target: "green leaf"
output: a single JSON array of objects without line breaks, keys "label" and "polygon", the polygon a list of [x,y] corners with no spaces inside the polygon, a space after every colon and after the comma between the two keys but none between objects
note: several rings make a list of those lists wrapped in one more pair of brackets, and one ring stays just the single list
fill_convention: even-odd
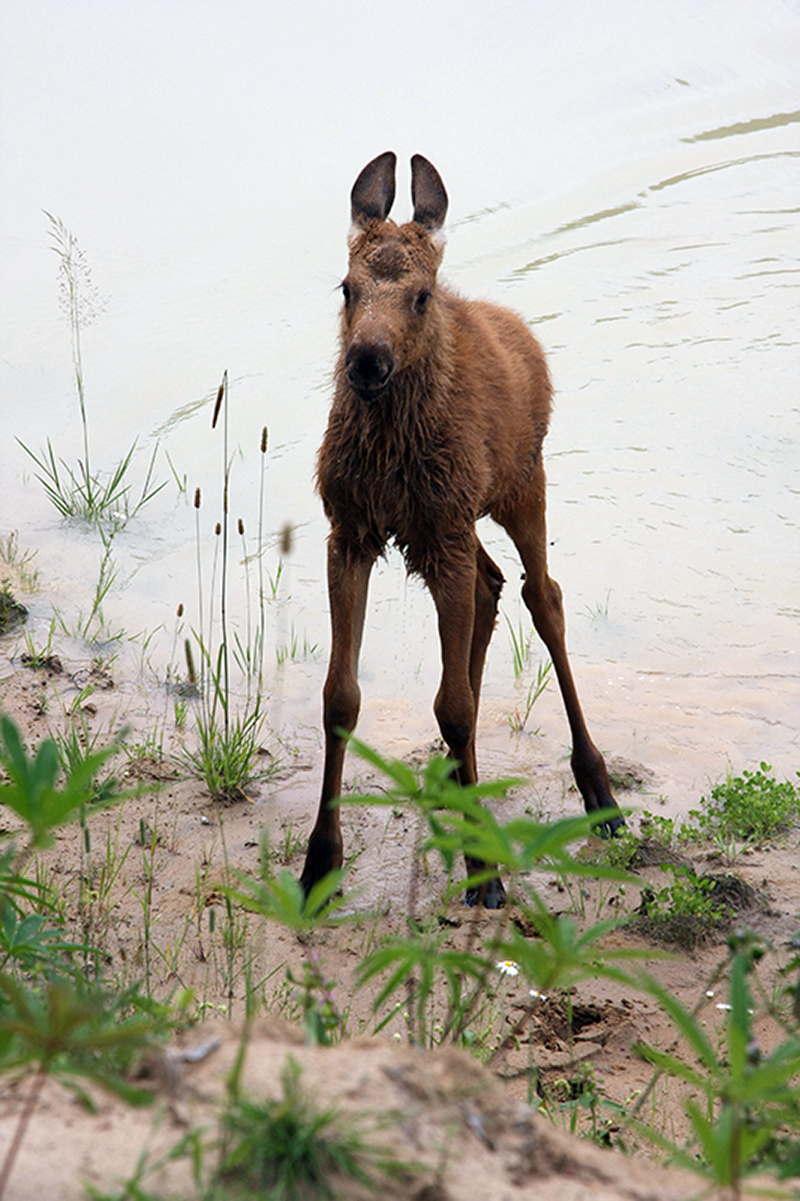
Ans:
[{"label": "green leaf", "polygon": [[678,1000],[654,978],[643,973],[639,980],[643,988],[658,1000],[709,1072],[718,1074],[720,1069],[719,1061],[713,1048],[694,1016],[684,1008]]}]

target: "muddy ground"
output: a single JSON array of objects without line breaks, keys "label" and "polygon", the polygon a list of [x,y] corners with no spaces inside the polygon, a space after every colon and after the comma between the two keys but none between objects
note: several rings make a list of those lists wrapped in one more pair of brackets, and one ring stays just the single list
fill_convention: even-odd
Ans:
[{"label": "muddy ground", "polygon": [[[402,1011],[373,1039],[375,982],[356,990],[354,975],[361,958],[388,933],[405,931],[410,907],[446,921],[448,947],[484,942],[515,914],[468,909],[460,898],[440,906],[447,876],[432,857],[414,871],[415,824],[407,813],[383,807],[346,809],[344,820],[357,906],[343,926],[301,937],[237,909],[232,922],[217,887],[227,869],[255,874],[265,832],[274,866],[298,873],[319,783],[319,737],[299,735],[272,775],[224,809],[213,803],[203,785],[174,766],[181,736],[162,732],[164,759],[148,756],[146,721],[129,736],[138,749],[115,765],[123,783],[145,790],[122,806],[92,816],[89,854],[79,827],[67,828],[40,861],[76,923],[105,950],[105,978],[124,984],[138,978],[158,997],[170,996],[185,1007],[187,1029],[151,1072],[159,1117],[100,1097],[92,1115],[56,1083],[47,1085],[7,1190],[9,1200],[79,1198],[85,1180],[106,1189],[130,1176],[145,1145],[156,1156],[198,1122],[208,1125],[234,1054],[248,986],[266,1014],[253,1033],[246,1069],[247,1086],[264,1095],[280,1095],[280,1068],[289,1053],[299,1061],[308,1093],[374,1125],[376,1139],[396,1156],[425,1166],[383,1190],[386,1195],[432,1201],[466,1198],[685,1198],[700,1192],[700,1178],[656,1170],[661,1154],[622,1120],[651,1082],[652,1071],[634,1049],[641,1040],[666,1049],[674,1044],[674,1028],[653,1000],[630,986],[599,979],[582,982],[571,995],[531,1001],[521,977],[499,976],[491,1012],[474,1034],[480,1055],[444,1049],[428,1054],[409,1048]],[[748,851],[734,869],[752,888],[734,923],[754,928],[772,947],[759,970],[767,1000],[784,1005],[780,971],[792,954],[789,942],[800,923],[797,831],[778,843]],[[709,1032],[723,1031],[725,930],[688,949],[659,947],[640,932],[619,930],[604,945],[644,950],[646,968],[688,1008],[698,1007]],[[35,671],[21,662],[19,641],[4,638],[0,706],[15,719],[31,745],[61,725],[92,668],[58,661]],[[496,724],[482,728],[482,760],[515,775],[522,756],[529,783],[515,787],[495,808],[500,819],[523,811],[550,817],[579,808],[567,764]],[[544,872],[536,882],[553,913],[571,913],[581,925],[638,908],[642,889],[666,883],[659,864],[642,865],[625,888],[589,879],[571,886]],[[343,1037],[334,1049],[302,1046],[300,982],[309,963],[325,978]],[[687,1133],[680,1088],[662,1077],[638,1114],[662,1135],[681,1143]],[[88,730],[101,733],[121,720],[120,682],[101,673],[81,711]],[[648,764],[620,764],[620,802],[637,810],[658,808],[660,779]],[[31,1080],[4,1079],[0,1093],[0,1151],[7,1146]],[[148,1179],[148,1188],[160,1195],[192,1196],[188,1167],[184,1163]],[[376,771],[351,758],[348,783],[364,792],[383,784]],[[756,1036],[767,1051],[782,1035],[762,1003],[756,1016]],[[567,1139],[574,1121],[585,1134],[592,1128],[626,1157]],[[594,1110],[569,1105],[589,1079],[597,1088]],[[209,1051],[197,1065],[182,1064],[179,1049],[190,1044]],[[434,743],[423,741],[403,754],[412,762],[424,762]],[[528,1104],[544,1095],[556,1122],[532,1114]],[[709,850],[693,855],[698,870],[721,868]],[[590,857],[603,849],[592,841],[580,853]],[[264,766],[276,752],[265,745]]]}]

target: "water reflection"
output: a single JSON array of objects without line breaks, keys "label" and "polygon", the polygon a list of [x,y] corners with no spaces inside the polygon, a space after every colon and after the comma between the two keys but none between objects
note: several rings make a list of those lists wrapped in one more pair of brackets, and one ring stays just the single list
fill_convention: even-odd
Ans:
[{"label": "water reflection", "polygon": [[[271,613],[273,642],[285,642],[292,625],[309,644],[329,645],[323,572],[325,524],[312,488],[314,457],[326,416],[350,182],[363,161],[388,147],[431,155],[445,176],[454,212],[444,272],[463,292],[506,302],[526,315],[549,352],[558,401],[547,449],[552,570],[567,596],[572,651],[598,742],[671,771],[678,760],[700,775],[766,757],[785,771],[796,766],[798,611],[797,229],[796,68],[800,18],[791,4],[756,1],[729,6],[621,2],[569,5],[410,4],[428,34],[422,45],[406,23],[369,5],[369,39],[359,36],[360,3],[343,22],[328,6],[233,3],[216,13],[189,5],[71,6],[28,0],[4,5],[2,323],[0,397],[6,434],[0,454],[1,534],[18,528],[23,545],[36,546],[46,591],[32,603],[38,622],[87,609],[102,552],[85,532],[58,524],[13,439],[79,454],[66,332],[58,316],[42,207],[60,214],[84,244],[110,306],[85,339],[87,394],[96,453],[107,463],[138,435],[144,460],[158,440],[166,493],[115,541],[119,578],[105,616],[125,637],[120,650],[152,682],[169,659],[176,602],[192,607],[196,572],[191,494],[204,490],[202,543],[210,555],[221,498],[221,447],[208,428],[216,384],[225,366],[231,374],[231,503],[252,529],[261,426],[270,426],[267,560],[271,575],[278,571],[280,530],[291,523],[296,536]],[[367,724],[387,699],[408,707],[404,727],[428,732],[439,655],[431,603],[393,557],[375,573],[363,656]],[[325,653],[274,671],[275,722],[316,725]],[[514,682],[503,626],[489,655],[485,722],[502,723]],[[504,610],[517,621],[519,567],[502,535],[490,525],[481,535],[507,576]],[[542,724],[552,749],[564,745],[563,723],[554,698]]]}]

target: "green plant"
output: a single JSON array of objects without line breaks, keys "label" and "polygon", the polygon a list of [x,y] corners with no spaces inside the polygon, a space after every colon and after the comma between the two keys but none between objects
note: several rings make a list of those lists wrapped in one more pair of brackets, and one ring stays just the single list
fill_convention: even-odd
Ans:
[{"label": "green plant", "polygon": [[610,590],[607,590],[604,601],[585,606],[585,611],[587,615],[592,623],[599,621],[607,621],[609,617],[610,597]]},{"label": "green plant", "polygon": [[291,821],[282,823],[282,840],[278,856],[279,862],[288,865],[292,858],[304,848],[304,836],[296,832]]},{"label": "green plant", "polygon": [[56,787],[60,766],[58,749],[54,741],[47,739],[42,742],[33,758],[29,757],[16,725],[3,713],[0,717],[0,762],[9,780],[0,786],[0,804],[7,806],[27,825],[29,841],[24,858],[33,850],[44,848],[52,844],[54,830],[64,823],[81,819],[87,805],[105,806],[123,799],[123,794],[110,790],[101,797],[96,795],[95,776],[102,767],[120,748],[117,743],[81,755],[77,761],[68,765],[63,786]]},{"label": "green plant", "polygon": [[247,789],[253,781],[266,778],[275,771],[275,764],[269,760],[259,767],[260,731],[263,721],[260,711],[257,707],[248,714],[235,714],[226,727],[218,719],[214,709],[198,720],[197,729],[198,744],[196,748],[183,750],[180,757],[190,769],[204,780],[214,801],[229,801],[247,799]]},{"label": "green plant", "polygon": [[515,628],[507,615],[504,615],[509,632],[511,644],[514,674],[517,679],[523,674],[530,657],[530,631],[526,632],[521,618]]},{"label": "green plant", "polygon": [[307,896],[291,871],[285,869],[276,876],[271,873],[268,844],[262,840],[259,877],[255,877],[236,871],[231,872],[234,883],[221,885],[220,890],[233,901],[260,915],[300,934],[344,920],[339,911],[352,906],[352,898],[340,892],[345,874],[342,869],[329,873],[314,885]]},{"label": "green plant", "polygon": [[538,992],[546,995],[556,990],[565,990],[585,979],[604,978],[623,983],[630,982],[630,976],[617,963],[643,958],[640,950],[604,944],[604,939],[621,925],[617,918],[598,922],[581,931],[574,920],[566,914],[553,915],[540,897],[532,891],[524,912],[537,934],[529,938],[517,925],[510,928],[508,936],[498,947],[499,953],[518,965],[525,978]]},{"label": "green plant", "polygon": [[495,999],[498,958],[513,965],[529,984],[542,991],[568,986],[581,978],[605,975],[615,979],[627,979],[613,961],[637,957],[641,953],[623,948],[600,948],[601,939],[619,924],[616,920],[597,924],[581,934],[569,918],[552,916],[527,876],[537,868],[622,881],[629,877],[611,866],[581,862],[570,855],[569,846],[593,831],[605,816],[601,813],[544,824],[526,816],[501,824],[479,800],[504,795],[515,781],[495,781],[461,788],[452,777],[452,761],[435,755],[419,772],[396,760],[388,760],[352,737],[349,746],[390,780],[381,793],[342,798],[342,804],[382,804],[397,809],[412,807],[429,829],[419,853],[438,853],[450,875],[458,855],[474,865],[465,887],[475,888],[495,874],[494,863],[507,877],[508,900],[517,908],[523,928],[536,930],[534,939],[509,924],[509,906],[482,946],[447,947],[447,930],[433,922],[417,919],[412,897],[407,935],[388,939],[363,959],[358,974],[360,984],[380,975],[387,976],[374,1004],[376,1012],[388,1004],[391,1010],[379,1020],[379,1029],[399,1013],[405,1013],[410,1040],[427,1045],[446,1040],[462,1041],[467,1030]]},{"label": "green plant", "polygon": [[188,705],[186,700],[175,696],[173,706],[173,714],[175,727],[181,733],[185,730],[188,713]]},{"label": "green plant", "polygon": [[[102,764],[96,763],[94,758],[99,752],[100,732],[91,732],[83,712],[79,709],[70,715],[66,728],[55,735],[61,769],[68,776],[89,759],[94,766],[91,772],[91,793],[88,804],[102,806],[119,791],[119,781],[115,771],[101,772]],[[102,763],[112,760],[123,748],[124,730],[117,739],[110,737],[106,748],[109,752]]]},{"label": "green plant", "polygon": [[124,1076],[133,1054],[138,1054],[156,1031],[160,1023],[144,1011],[143,999],[133,990],[109,993],[85,984],[79,974],[72,980],[46,980],[40,990],[31,990],[6,973],[0,973],[0,1067],[6,1071],[32,1062],[37,1068],[0,1172],[0,1199],[2,1198],[18,1152],[47,1076],[56,1074],[75,1089],[83,1079],[96,1082],[133,1104],[150,1104],[153,1095],[128,1083]]},{"label": "green plant", "polygon": [[302,979],[296,979],[290,968],[286,969],[286,984],[294,987],[292,997],[305,1032],[306,1042],[312,1045],[330,1045],[344,1037],[348,1014],[340,1012],[333,996],[335,981],[327,979],[322,969],[318,954],[310,948],[304,961]]},{"label": "green plant", "polygon": [[[266,456],[268,445],[268,429],[265,425],[262,429],[260,444],[259,496],[258,511],[258,545],[257,549],[259,612],[258,641],[258,675],[257,680],[259,692],[264,688],[263,672],[266,637],[266,599],[264,577],[264,522],[265,500]],[[276,583],[273,587],[273,597],[277,586]],[[279,562],[278,575],[281,567]]]},{"label": "green plant", "polygon": [[545,690],[549,681],[549,675],[553,663],[548,659],[547,663],[538,663],[536,679],[531,682],[528,688],[522,714],[518,708],[509,718],[509,725],[514,733],[523,733],[533,708],[536,702]]},{"label": "green plant", "polygon": [[669,849],[673,848],[678,839],[676,824],[674,819],[644,811],[641,816],[640,825],[640,831],[643,838],[647,838],[659,843]]},{"label": "green plant", "polygon": [[[211,579],[211,598],[208,610],[208,635],[203,632],[205,613],[199,515],[201,503],[200,489],[195,492],[197,574],[199,609],[199,628],[194,632],[202,661],[202,680],[200,690],[200,711],[197,721],[197,749],[185,749],[181,757],[191,771],[203,778],[215,800],[230,800],[245,797],[248,785],[255,780],[266,778],[276,770],[277,764],[273,758],[261,755],[260,734],[263,724],[262,658],[263,617],[253,641],[250,636],[251,627],[249,570],[245,548],[245,566],[247,590],[247,637],[244,645],[236,632],[232,636],[228,608],[229,574],[229,530],[230,462],[228,454],[229,386],[227,370],[218,389],[212,420],[212,430],[222,413],[223,438],[222,520],[216,523],[214,564]],[[240,713],[234,712],[234,696],[231,684],[231,661],[232,657],[245,674],[247,689],[245,705]],[[214,605],[218,550],[221,542],[221,562],[219,576],[219,642],[214,644]],[[191,644],[187,639],[186,648],[190,683],[196,678]],[[239,531],[244,540],[244,525],[240,518]],[[261,446],[266,449],[264,433]]]},{"label": "green plant", "polygon": [[[21,820],[26,838],[20,850],[13,841],[0,857],[0,1071],[35,1064],[33,1080],[0,1171],[0,1199],[4,1192],[17,1154],[47,1076],[56,1074],[81,1092],[80,1080],[92,1080],[136,1103],[150,1099],[148,1095],[126,1083],[125,1074],[131,1058],[163,1023],[163,1011],[149,1007],[136,988],[106,990],[82,970],[79,957],[91,953],[91,948],[73,942],[62,921],[52,922],[57,910],[42,883],[24,877],[22,868],[33,851],[52,845],[55,830],[67,822],[82,818],[95,797],[95,775],[118,746],[82,755],[76,763],[68,765],[63,782],[58,783],[60,769],[58,749],[54,740],[43,740],[34,756],[30,756],[13,721],[0,713],[0,763],[6,778],[0,786],[0,801]],[[108,805],[123,798],[113,790],[98,803]]]},{"label": "green plant", "polygon": [[604,841],[602,849],[602,857],[610,864],[624,870],[631,868],[635,860],[642,841],[630,827],[626,826],[614,838]]},{"label": "green plant", "polygon": [[[137,445],[136,440],[108,476],[87,474],[84,464],[79,462],[77,472],[61,458],[57,458],[51,442],[48,437],[45,450],[38,455],[18,438],[19,445],[33,461],[38,471],[36,478],[42,483],[47,497],[64,518],[75,518],[97,526],[105,538],[111,538],[125,526],[165,485],[166,481],[151,487],[158,446],[152,452],[138,500],[132,501],[130,496],[131,484],[126,481]],[[82,408],[82,417],[85,425],[85,412]]]},{"label": "green plant", "polygon": [[650,889],[643,890],[642,904],[631,922],[662,940],[674,942],[688,949],[692,949],[723,923],[730,913],[729,908],[715,894],[715,880],[710,877],[697,875],[693,868],[684,865],[662,864],[660,870],[673,875],[673,883],[657,891]]},{"label": "green plant", "polygon": [[277,598],[284,570],[284,566],[283,559],[279,559],[277,565],[274,577],[270,572],[267,572],[268,582],[268,593],[266,590],[263,594],[267,600],[274,602]]},{"label": "green plant", "polygon": [[[388,1012],[377,1024],[376,1032],[380,1031],[399,1013],[404,1013],[410,1043],[431,1047],[448,1036],[460,1040],[470,1022],[474,1022],[476,1005],[487,997],[487,987],[492,971],[490,959],[486,955],[446,946],[446,932],[429,923],[415,927],[409,922],[409,936],[391,938],[364,959],[358,968],[357,981],[360,987],[377,975],[386,975],[387,979],[372,1002],[376,1013],[391,999],[392,1004]],[[437,1012],[437,1004],[443,1001],[444,1017]]]},{"label": "green plant", "polygon": [[[8,780],[0,786],[0,802],[16,813],[27,833],[27,841],[19,850],[14,841],[5,853],[0,872],[0,917],[8,958],[22,970],[33,974],[50,969],[66,976],[74,970],[68,960],[69,953],[81,953],[84,971],[92,950],[86,943],[77,946],[67,932],[61,915],[54,929],[50,923],[55,906],[49,901],[45,890],[21,875],[31,854],[52,845],[56,828],[71,821],[80,821],[84,828],[82,860],[89,849],[89,834],[85,821],[87,812],[116,803],[131,795],[109,787],[99,795],[96,777],[108,758],[117,750],[116,743],[99,751],[82,754],[76,762],[66,766],[64,783],[58,784],[60,770],[58,750],[52,739],[43,741],[33,758],[29,757],[15,724],[5,715],[0,715],[0,761]],[[82,869],[79,903],[79,921],[85,937],[91,930],[87,923],[88,895]]]},{"label": "green plant", "polygon": [[[226,1011],[230,1020],[234,1018],[234,994],[237,981],[243,976],[247,982],[252,974],[252,952],[249,946],[249,913],[235,904],[230,894],[224,892],[221,910],[223,915],[221,922],[216,921],[217,907],[209,909],[209,929],[211,934],[218,932],[221,937],[221,953],[217,955],[216,942],[212,946],[216,974],[226,999]],[[246,1000],[250,990],[249,986],[246,990]]]},{"label": "green plant", "polygon": [[32,670],[61,670],[60,662],[53,652],[53,642],[56,626],[56,618],[52,617],[49,624],[47,638],[43,646],[38,649],[30,631],[25,630],[23,634],[26,650],[21,656],[21,661]]},{"label": "green plant", "polygon": [[[104,851],[94,859],[87,853],[82,857],[84,866],[80,876],[80,886],[78,904],[78,919],[85,944],[89,947],[105,944],[113,911],[120,899],[115,893],[133,844],[129,842],[123,851],[120,846],[120,819],[112,830],[107,828]],[[83,846],[90,841],[85,833]]]},{"label": "green plant", "polygon": [[24,591],[34,592],[38,586],[39,571],[31,565],[38,551],[20,551],[18,531],[11,531],[4,539],[0,536],[0,560],[6,564],[14,567],[21,587]]},{"label": "green plant", "polygon": [[599,1145],[609,1147],[613,1145],[612,1128],[626,1113],[625,1107],[605,1096],[605,1087],[591,1064],[580,1063],[570,1078],[563,1078],[552,1085],[552,1091],[557,1098],[562,1097],[558,1102],[558,1113],[568,1116],[570,1134],[578,1133],[580,1115],[587,1115],[587,1136]]},{"label": "green plant", "polygon": [[332,1108],[318,1110],[300,1088],[300,1066],[289,1055],[281,1072],[283,1096],[280,1100],[262,1101],[242,1097],[236,1086],[223,1116],[222,1150],[218,1178],[228,1185],[238,1186],[242,1196],[267,1196],[273,1201],[301,1201],[305,1198],[336,1199],[335,1184],[337,1177],[359,1181],[363,1185],[377,1188],[380,1176],[396,1171],[399,1166],[369,1143],[352,1125],[348,1126]]},{"label": "green plant", "polygon": [[785,832],[797,817],[800,810],[800,794],[797,786],[788,781],[778,782],[772,776],[772,767],[763,761],[757,771],[744,770],[741,776],[727,776],[725,781],[713,787],[709,796],[701,798],[702,809],[689,811],[690,821],[681,832],[685,839],[700,837],[719,843],[741,842],[745,844],[761,843]]},{"label": "green plant", "polygon": [[604,841],[599,857],[605,862],[624,869],[648,864],[658,860],[652,852],[672,850],[677,840],[674,820],[644,811],[640,817],[638,833],[629,822],[625,828],[618,831],[615,837]]},{"label": "green plant", "polygon": [[29,610],[15,598],[12,592],[9,579],[3,579],[0,583],[0,636],[7,633],[26,620]]},{"label": "green plant", "polygon": [[295,627],[292,622],[288,643],[276,646],[276,654],[278,665],[282,666],[286,663],[313,658],[318,649],[318,644],[310,642],[307,634],[303,634],[302,643]]},{"label": "green plant", "polygon": [[73,973],[70,956],[82,948],[73,941],[63,926],[51,924],[52,911],[37,880],[23,877],[14,865],[15,849],[12,845],[0,854],[0,973],[12,971],[35,979],[44,971],[58,970],[63,976]]},{"label": "green plant", "polygon": [[689,1147],[679,1148],[648,1126],[636,1125],[639,1130],[668,1153],[674,1161],[707,1177],[716,1187],[728,1189],[732,1198],[740,1198],[743,1178],[754,1171],[772,1167],[785,1171],[785,1164],[770,1162],[780,1130],[797,1131],[800,1114],[800,1090],[796,1082],[800,1067],[800,1037],[796,1034],[784,1040],[770,1053],[764,1053],[754,1035],[752,999],[748,978],[754,967],[754,946],[733,939],[724,1033],[721,1047],[714,1047],[696,1016],[685,1009],[671,992],[650,977],[645,981],[648,992],[658,999],[693,1053],[693,1062],[640,1043],[638,1050],[649,1063],[685,1082],[693,1091],[684,1104],[693,1134]]},{"label": "green plant", "polygon": [[154,1175],[175,1161],[190,1159],[193,1181],[199,1201],[215,1201],[214,1197],[201,1187],[206,1150],[200,1130],[192,1129],[163,1155],[153,1158],[148,1147],[139,1154],[134,1172],[111,1192],[102,1191],[89,1181],[85,1183],[86,1194],[93,1201],[165,1201],[163,1195],[157,1196],[145,1190],[144,1183],[146,1175]]},{"label": "green plant", "polygon": [[154,719],[152,728],[145,733],[136,741],[126,741],[122,748],[130,769],[146,770],[148,766],[158,765],[164,760],[164,742],[163,729],[160,728],[158,719]]},{"label": "green plant", "polygon": [[92,472],[82,350],[82,333],[103,310],[105,303],[94,286],[86,257],[75,236],[58,217],[45,213],[49,221],[53,248],[59,260],[59,303],[67,317],[70,329],[73,372],[79,404],[82,430],[83,458],[74,470],[56,456],[48,437],[46,451],[37,455],[20,440],[20,444],[35,464],[48,497],[64,518],[78,518],[96,525],[104,535],[111,537],[164,487],[165,483],[152,487],[152,477],[158,446],[154,448],[139,499],[133,506],[130,499],[130,485],[126,480],[136,445],[136,441],[108,477]]}]

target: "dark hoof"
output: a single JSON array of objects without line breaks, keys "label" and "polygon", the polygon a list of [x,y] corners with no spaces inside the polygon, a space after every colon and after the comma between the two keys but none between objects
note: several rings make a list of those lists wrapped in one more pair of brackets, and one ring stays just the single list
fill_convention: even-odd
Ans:
[{"label": "dark hoof", "polygon": [[620,837],[623,831],[627,828],[624,818],[621,816],[601,823],[598,827],[598,832],[601,838],[608,839]]},{"label": "dark hoof", "polygon": [[314,886],[323,879],[331,871],[342,867],[342,848],[341,839],[324,835],[316,835],[312,832],[303,868],[298,880],[306,898]]},{"label": "dark hoof", "polygon": [[465,896],[465,904],[471,908],[481,904],[486,908],[492,910],[497,910],[504,907],[506,903],[506,895],[504,887],[499,877],[495,877],[483,885],[467,889]]}]

